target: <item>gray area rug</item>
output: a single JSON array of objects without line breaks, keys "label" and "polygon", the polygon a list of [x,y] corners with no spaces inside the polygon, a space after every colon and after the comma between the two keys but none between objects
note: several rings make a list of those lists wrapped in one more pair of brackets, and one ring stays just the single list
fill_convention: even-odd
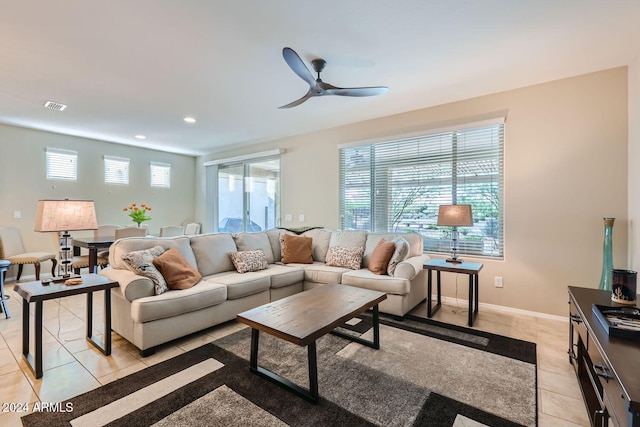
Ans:
[{"label": "gray area rug", "polygon": [[[375,350],[332,335],[323,336],[317,343],[320,404],[314,405],[292,394],[283,388],[249,372],[250,332],[248,328],[69,400],[75,409],[70,413],[34,413],[22,418],[25,426],[225,426],[488,426],[537,425],[535,344],[423,319],[410,318],[400,321],[385,317],[381,322],[381,349]],[[261,332],[258,364],[308,389],[307,350]],[[370,339],[370,317],[364,314],[357,324],[344,327],[351,333]]]}]

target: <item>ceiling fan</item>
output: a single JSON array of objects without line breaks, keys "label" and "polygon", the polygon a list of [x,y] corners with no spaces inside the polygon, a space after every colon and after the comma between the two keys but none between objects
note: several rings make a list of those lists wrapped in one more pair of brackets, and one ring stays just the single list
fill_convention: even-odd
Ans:
[{"label": "ceiling fan", "polygon": [[314,59],[311,63],[317,75],[317,79],[315,79],[298,54],[291,48],[285,47],[283,50],[283,56],[286,62],[293,71],[301,78],[309,84],[309,90],[302,98],[280,107],[281,109],[294,107],[301,104],[312,97],[329,95],[350,96],[358,97],[380,95],[388,92],[388,87],[381,86],[373,87],[340,88],[324,82],[320,79],[320,74],[326,65],[326,61],[322,59]]}]

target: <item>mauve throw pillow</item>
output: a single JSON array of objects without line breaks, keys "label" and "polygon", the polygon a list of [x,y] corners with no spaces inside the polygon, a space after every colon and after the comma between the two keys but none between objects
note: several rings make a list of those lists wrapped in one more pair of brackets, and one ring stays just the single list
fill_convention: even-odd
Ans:
[{"label": "mauve throw pillow", "polygon": [[201,280],[202,276],[194,267],[189,264],[180,252],[174,248],[169,248],[161,255],[153,259],[153,264],[160,272],[166,281],[169,289],[180,290],[191,288]]},{"label": "mauve throw pillow", "polygon": [[312,245],[313,239],[309,237],[284,234],[283,239],[283,245],[284,251],[282,261],[285,264],[292,263],[313,264],[313,256]]},{"label": "mauve throw pillow", "polygon": [[390,260],[394,253],[395,249],[395,243],[381,239],[377,244],[372,253],[369,259],[368,269],[374,273],[378,275],[386,274],[388,265]]}]

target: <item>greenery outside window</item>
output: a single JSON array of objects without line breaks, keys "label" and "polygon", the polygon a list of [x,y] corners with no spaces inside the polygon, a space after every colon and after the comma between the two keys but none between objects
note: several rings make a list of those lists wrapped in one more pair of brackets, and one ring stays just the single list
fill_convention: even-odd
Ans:
[{"label": "greenery outside window", "polygon": [[461,254],[500,258],[504,255],[503,198],[503,165],[504,125],[502,119],[488,122],[478,123],[419,136],[365,145],[342,147],[340,151],[340,199],[341,229],[363,229],[378,232],[418,232],[423,236],[424,250],[428,252],[449,253],[451,245],[451,228],[436,226],[439,204],[472,204],[474,226],[459,228],[459,244]]}]

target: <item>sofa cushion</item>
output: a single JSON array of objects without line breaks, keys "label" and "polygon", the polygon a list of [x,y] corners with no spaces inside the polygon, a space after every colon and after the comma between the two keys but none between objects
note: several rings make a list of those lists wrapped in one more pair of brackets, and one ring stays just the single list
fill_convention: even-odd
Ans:
[{"label": "sofa cushion", "polygon": [[267,260],[262,250],[256,250],[237,251],[229,254],[237,272],[240,273],[252,272],[266,269],[268,265]]},{"label": "sofa cushion", "polygon": [[395,294],[400,295],[405,295],[409,293],[410,289],[410,282],[408,279],[400,278],[395,278],[384,275],[377,275],[367,269],[358,270],[345,272],[342,276],[342,284]]},{"label": "sofa cushion", "polygon": [[170,248],[153,260],[153,264],[163,276],[169,289],[181,290],[190,288],[200,281],[202,276],[197,270],[186,261],[179,251],[174,248]]},{"label": "sofa cushion", "polygon": [[216,283],[220,283],[227,286],[227,299],[232,300],[259,293],[268,290],[270,286],[270,277],[266,270],[241,274],[234,270],[203,277],[205,281]]},{"label": "sofa cushion", "polygon": [[389,242],[385,239],[381,239],[377,244],[370,257],[368,264],[368,269],[374,273],[379,275],[383,274],[387,274],[387,270],[389,262],[391,258],[395,251],[395,246],[396,246],[394,242]]},{"label": "sofa cushion", "polygon": [[261,232],[249,233],[245,232],[234,234],[232,236],[235,242],[238,251],[262,250],[267,261],[267,263],[271,264],[275,262],[274,255],[271,246],[269,238],[266,232]]},{"label": "sofa cushion", "polygon": [[304,269],[304,275],[305,281],[320,283],[341,283],[342,278],[342,274],[351,270],[347,268],[339,267],[329,266],[324,263],[316,262],[310,265],[301,265]]},{"label": "sofa cushion", "polygon": [[115,241],[109,248],[109,263],[113,268],[120,269],[127,269],[126,263],[122,259],[122,255],[134,251],[148,249],[158,245],[163,247],[164,249],[175,248],[181,253],[188,263],[197,268],[196,260],[190,244],[190,237],[180,236],[179,237],[169,238],[135,237],[124,238]]},{"label": "sofa cushion", "polygon": [[408,257],[410,251],[410,247],[408,242],[404,238],[400,236],[396,236],[392,239],[395,244],[395,250],[389,262],[388,266],[387,271],[390,276],[393,276],[397,265]]},{"label": "sofa cushion", "polygon": [[402,233],[398,235],[402,237],[409,243],[410,248],[409,252],[408,257],[419,256],[424,253],[424,246],[423,237],[419,233],[413,232],[406,233]]},{"label": "sofa cushion", "polygon": [[361,268],[362,256],[364,251],[364,247],[352,247],[330,246],[327,253],[326,262],[328,266],[342,267],[355,270]]},{"label": "sofa cushion", "polygon": [[294,263],[309,264],[313,263],[312,241],[312,237],[290,235],[288,234],[282,234],[282,245],[283,251],[282,262],[285,264]]},{"label": "sofa cushion", "polygon": [[313,254],[313,260],[316,261],[325,262],[330,240],[332,235],[332,231],[327,229],[319,228],[307,230],[300,235],[313,238],[312,244]]},{"label": "sofa cushion", "polygon": [[158,296],[138,298],[131,303],[131,315],[134,321],[142,323],[165,318],[169,318],[222,303],[227,300],[227,287],[222,284],[201,281],[190,289],[180,290],[170,290]]},{"label": "sofa cushion", "polygon": [[304,269],[299,267],[291,267],[291,264],[286,266],[280,265],[272,264],[263,272],[269,275],[271,288],[279,288],[303,282],[304,278]]},{"label": "sofa cushion", "polygon": [[235,269],[231,260],[229,253],[238,251],[236,245],[230,233],[212,233],[193,236],[190,237],[191,241],[191,245],[197,264],[198,271],[204,276],[208,276],[214,274],[227,271],[233,271],[235,274]]},{"label": "sofa cushion", "polygon": [[153,265],[153,259],[161,255],[165,250],[160,246],[156,246],[152,248],[134,251],[122,255],[122,259],[128,269],[136,273],[149,278],[154,284],[155,292],[156,296],[161,294],[168,290],[167,284],[164,278],[158,269]]},{"label": "sofa cushion", "polygon": [[361,230],[347,230],[345,231],[333,231],[329,243],[329,247],[335,246],[346,247],[360,247],[364,248],[367,237],[367,231]]}]

